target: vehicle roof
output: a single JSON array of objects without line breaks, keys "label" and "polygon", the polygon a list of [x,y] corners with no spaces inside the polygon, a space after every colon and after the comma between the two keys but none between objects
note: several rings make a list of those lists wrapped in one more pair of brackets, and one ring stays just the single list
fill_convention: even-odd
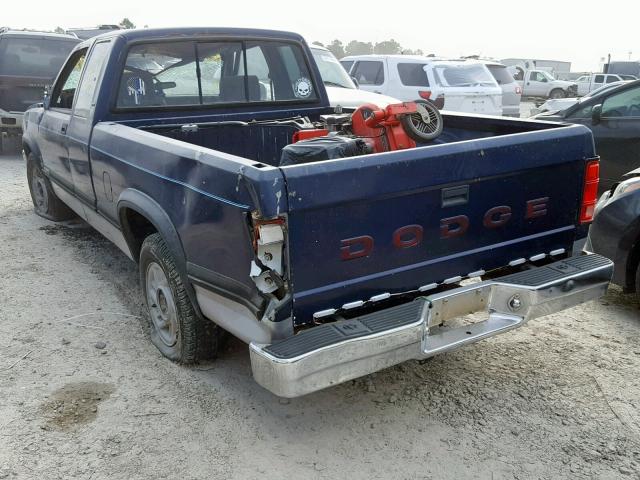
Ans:
[{"label": "vehicle roof", "polygon": [[313,49],[318,50],[327,51],[329,52],[330,50],[323,46],[318,45],[314,44],[311,44],[310,43],[309,48],[313,50]]},{"label": "vehicle roof", "polygon": [[33,38],[45,38],[65,40],[73,40],[79,42],[80,40],[75,36],[67,34],[63,34],[51,32],[45,32],[22,30],[11,30],[9,29],[4,31],[0,30],[0,35],[3,36],[28,37]]},{"label": "vehicle roof", "polygon": [[215,36],[252,37],[264,37],[295,41],[304,41],[303,37],[298,34],[290,32],[264,29],[240,28],[218,27],[178,27],[174,28],[125,29],[110,31],[94,37],[82,43],[90,44],[97,39],[115,38],[119,37],[128,42],[177,38],[184,37],[191,38],[200,36],[204,37]]},{"label": "vehicle roof", "polygon": [[364,55],[351,55],[343,57],[341,60],[362,59],[369,59],[373,60],[384,59],[396,59],[407,60],[417,62],[429,62],[438,60],[442,59],[438,57],[429,57],[417,55],[386,54],[366,54]]}]

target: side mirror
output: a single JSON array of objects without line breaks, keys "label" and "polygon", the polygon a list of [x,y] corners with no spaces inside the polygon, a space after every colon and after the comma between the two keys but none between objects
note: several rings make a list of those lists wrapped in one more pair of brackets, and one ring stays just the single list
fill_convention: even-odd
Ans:
[{"label": "side mirror", "polygon": [[48,85],[44,87],[43,102],[44,109],[48,109],[50,104],[50,88]]},{"label": "side mirror", "polygon": [[597,125],[601,122],[602,108],[602,104],[597,104],[592,107],[591,117],[592,119],[592,123],[593,125]]},{"label": "side mirror", "polygon": [[351,78],[354,83],[357,89],[358,87],[359,89],[359,82],[356,77],[352,75],[350,78]]}]

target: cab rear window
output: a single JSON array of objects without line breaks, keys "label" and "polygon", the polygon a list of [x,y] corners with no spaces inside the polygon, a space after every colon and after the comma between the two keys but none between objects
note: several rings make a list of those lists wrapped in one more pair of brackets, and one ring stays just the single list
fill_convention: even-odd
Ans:
[{"label": "cab rear window", "polygon": [[231,41],[203,41],[199,42],[163,42],[139,44],[130,48],[121,77],[116,104],[118,108],[150,108],[203,106],[234,103],[268,102],[312,101],[318,98],[303,52],[299,45],[285,42]]}]

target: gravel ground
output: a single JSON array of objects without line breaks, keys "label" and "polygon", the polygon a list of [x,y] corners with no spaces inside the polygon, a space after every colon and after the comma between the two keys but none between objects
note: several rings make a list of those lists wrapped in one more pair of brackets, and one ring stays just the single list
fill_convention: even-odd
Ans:
[{"label": "gravel ground", "polygon": [[218,360],[186,369],[163,359],[149,341],[135,264],[83,223],[53,224],[33,214],[21,159],[3,156],[0,160],[0,362],[0,478],[141,479],[145,478],[218,479],[346,478],[354,479],[523,479],[640,478],[640,325],[637,302],[614,287],[604,299],[533,322],[518,330],[436,358],[426,363],[410,362],[346,384],[288,402],[277,399],[252,381],[247,347],[232,339]]}]

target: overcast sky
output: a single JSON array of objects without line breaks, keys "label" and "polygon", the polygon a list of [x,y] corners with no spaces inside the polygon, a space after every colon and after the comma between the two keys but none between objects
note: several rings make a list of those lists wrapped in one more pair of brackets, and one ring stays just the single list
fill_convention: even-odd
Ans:
[{"label": "overcast sky", "polygon": [[639,0],[596,2],[545,0],[499,1],[495,0],[417,1],[410,0],[390,2],[378,1],[292,1],[288,2],[275,0],[202,1],[88,0],[30,0],[26,1],[4,0],[0,15],[0,23],[15,28],[31,28],[52,30],[56,27],[85,27],[118,22],[126,16],[139,27],[196,26],[229,26],[283,29],[300,33],[310,42],[318,40],[326,44],[336,37],[346,43],[353,39],[375,42],[393,38],[404,47],[447,56],[478,54],[496,58],[538,58],[571,61],[573,71],[596,70],[609,52],[613,59],[623,60],[640,58],[640,36],[638,30],[640,7]]}]

